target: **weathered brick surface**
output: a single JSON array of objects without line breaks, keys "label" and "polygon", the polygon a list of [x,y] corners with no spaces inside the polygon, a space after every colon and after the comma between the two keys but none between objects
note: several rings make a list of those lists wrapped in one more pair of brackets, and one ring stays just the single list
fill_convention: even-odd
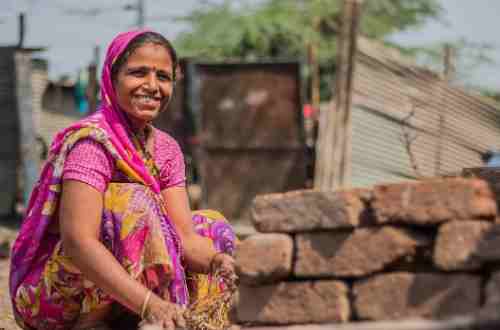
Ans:
[{"label": "weathered brick surface", "polygon": [[350,314],[350,307],[348,297],[348,288],[344,283],[337,281],[319,281],[317,282],[282,282],[278,284],[259,287],[240,287],[240,304],[237,308],[237,314],[239,322],[250,322],[256,324],[288,324],[311,323],[342,322],[349,320]]},{"label": "weathered brick surface", "polygon": [[353,232],[339,232],[298,234],[296,238],[297,256],[294,272],[297,277],[320,277],[325,276],[348,277],[359,277],[368,275],[381,270],[387,265],[404,256],[415,255],[416,247],[430,245],[432,240],[410,230],[406,230],[387,226],[380,228],[365,228],[357,229]]},{"label": "weathered brick surface", "polygon": [[422,225],[435,224],[451,220],[463,220],[483,218],[492,220],[496,217],[497,207],[494,197],[486,182],[475,179],[454,178],[450,179],[432,180],[375,186],[373,193],[373,207],[377,223],[399,222]]},{"label": "weathered brick surface", "polygon": [[356,189],[348,191],[328,192],[323,192],[311,190],[305,190],[289,192],[281,194],[258,195],[253,202],[251,213],[253,222],[257,230],[263,232],[286,232],[290,233],[314,230],[342,228],[352,228],[358,226],[362,221],[367,221],[364,199],[369,199],[371,194],[369,190]]},{"label": "weathered brick surface", "polygon": [[495,223],[489,230],[485,232],[475,252],[475,258],[484,262],[496,262],[500,261],[500,224]]},{"label": "weathered brick surface", "polygon": [[446,223],[440,226],[434,250],[433,259],[435,265],[439,268],[446,271],[459,270],[472,270],[479,269],[482,264],[476,255],[481,241],[492,227],[494,224],[484,221],[462,221],[458,222],[452,222]]},{"label": "weathered brick surface", "polygon": [[245,239],[238,247],[236,254],[236,268],[242,283],[251,284],[265,283],[275,281],[286,278],[291,272],[293,251],[293,240],[289,235],[283,234],[256,234]]},{"label": "weathered brick surface", "polygon": [[354,308],[358,318],[370,320],[381,320],[411,318],[415,317],[434,318],[439,319],[476,312],[480,305],[480,277],[473,275],[451,274],[414,274],[401,272],[380,275],[355,283],[353,290],[354,297]]},{"label": "weathered brick surface", "polygon": [[497,272],[492,273],[486,285],[485,290],[485,304],[497,307],[497,313],[500,309],[500,271],[495,271]]}]

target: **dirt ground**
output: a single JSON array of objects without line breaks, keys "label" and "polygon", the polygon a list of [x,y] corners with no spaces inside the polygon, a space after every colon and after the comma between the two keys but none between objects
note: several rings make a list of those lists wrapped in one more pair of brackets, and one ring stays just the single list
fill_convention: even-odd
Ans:
[{"label": "dirt ground", "polygon": [[[0,255],[0,330],[16,330],[20,329],[15,323],[12,316],[10,300],[8,289],[9,258],[2,258]],[[0,223],[0,245],[5,242],[12,242],[14,239],[17,231],[13,229],[4,227]]]}]

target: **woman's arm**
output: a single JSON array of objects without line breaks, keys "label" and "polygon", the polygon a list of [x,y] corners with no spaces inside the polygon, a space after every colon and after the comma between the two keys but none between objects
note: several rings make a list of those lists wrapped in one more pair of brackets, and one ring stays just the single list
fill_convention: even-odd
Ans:
[{"label": "woman's arm", "polygon": [[[162,194],[166,204],[167,213],[174,224],[180,237],[183,247],[185,260],[189,269],[195,272],[202,273],[208,273],[213,260],[216,267],[222,267],[224,271],[234,272],[234,261],[230,256],[218,254],[213,245],[211,240],[195,233],[187,192],[185,187],[172,187],[163,190]],[[216,260],[212,259],[217,255]]]},{"label": "woman's arm", "polygon": [[[119,302],[137,314],[141,313],[142,306],[149,290],[130,276],[111,253],[99,240],[103,206],[103,199],[102,194],[89,185],[73,180],[64,180],[61,199],[59,220],[62,243],[65,251],[71,258],[74,264],[79,268],[83,275],[113,297]],[[148,305],[148,314],[154,314],[157,321],[162,321],[170,325],[175,317],[175,306],[153,294]]]}]

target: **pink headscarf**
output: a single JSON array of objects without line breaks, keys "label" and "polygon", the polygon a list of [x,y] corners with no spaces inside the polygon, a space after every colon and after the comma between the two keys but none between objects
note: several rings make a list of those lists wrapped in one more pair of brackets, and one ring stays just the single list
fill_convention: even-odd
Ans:
[{"label": "pink headscarf", "polygon": [[[128,125],[123,112],[119,107],[111,76],[112,66],[118,58],[125,50],[131,41],[138,36],[144,33],[152,31],[145,29],[141,29],[122,33],[115,37],[108,48],[102,72],[101,83],[101,104],[99,110],[104,117],[104,121],[101,121],[101,128],[105,129],[112,143],[120,155],[134,171],[139,175],[146,185],[150,186],[156,194],[160,192],[160,187],[158,182],[147,170],[145,165],[142,159],[131,142],[127,130]],[[87,122],[84,120],[73,125],[62,131],[56,136],[50,152],[58,152],[61,147],[65,137],[68,133],[84,126]]]},{"label": "pink headscarf", "polygon": [[54,218],[60,194],[60,186],[62,182],[62,173],[65,157],[83,129],[90,128],[87,133],[98,139],[104,134],[103,141],[109,145],[121,163],[136,180],[148,186],[160,196],[160,187],[158,181],[149,173],[144,162],[134,147],[127,133],[128,126],[123,113],[118,105],[115,91],[112,84],[111,69],[113,64],[124,51],[133,39],[150,30],[136,30],[119,34],[111,43],[107,51],[102,73],[101,90],[102,103],[99,110],[94,114],[74,124],[57,134],[51,146],[49,156],[38,181],[32,192],[24,220],[17,238],[12,248],[10,282],[10,293],[13,298],[19,286],[35,264],[42,262],[42,258],[47,258],[51,248],[47,240],[47,228]]}]

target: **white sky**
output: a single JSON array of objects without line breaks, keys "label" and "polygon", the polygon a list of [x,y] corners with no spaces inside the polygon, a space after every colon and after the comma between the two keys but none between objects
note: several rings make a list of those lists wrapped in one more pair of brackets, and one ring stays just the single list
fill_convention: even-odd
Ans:
[{"label": "white sky", "polygon": [[[135,13],[131,11],[123,11],[122,7],[137,0],[0,0],[0,45],[16,44],[17,40],[17,16],[20,11],[27,11],[27,25],[26,46],[39,46],[48,47],[48,51],[41,55],[49,59],[50,78],[55,78],[64,73],[73,75],[81,68],[87,66],[92,57],[94,45],[99,44],[103,54],[106,45],[117,33],[132,27],[135,21]],[[458,39],[464,37],[475,42],[491,44],[496,47],[492,54],[496,63],[482,66],[470,73],[470,82],[500,90],[500,0],[440,0],[446,11],[445,19],[448,24],[430,23],[418,31],[402,33],[393,37],[397,42],[408,45],[423,45],[433,42]],[[173,39],[179,31],[186,27],[165,18],[185,14],[200,4],[201,0],[146,0],[147,25]],[[106,8],[103,12],[96,16],[88,16],[68,15],[67,9],[87,9],[89,8]]]}]

